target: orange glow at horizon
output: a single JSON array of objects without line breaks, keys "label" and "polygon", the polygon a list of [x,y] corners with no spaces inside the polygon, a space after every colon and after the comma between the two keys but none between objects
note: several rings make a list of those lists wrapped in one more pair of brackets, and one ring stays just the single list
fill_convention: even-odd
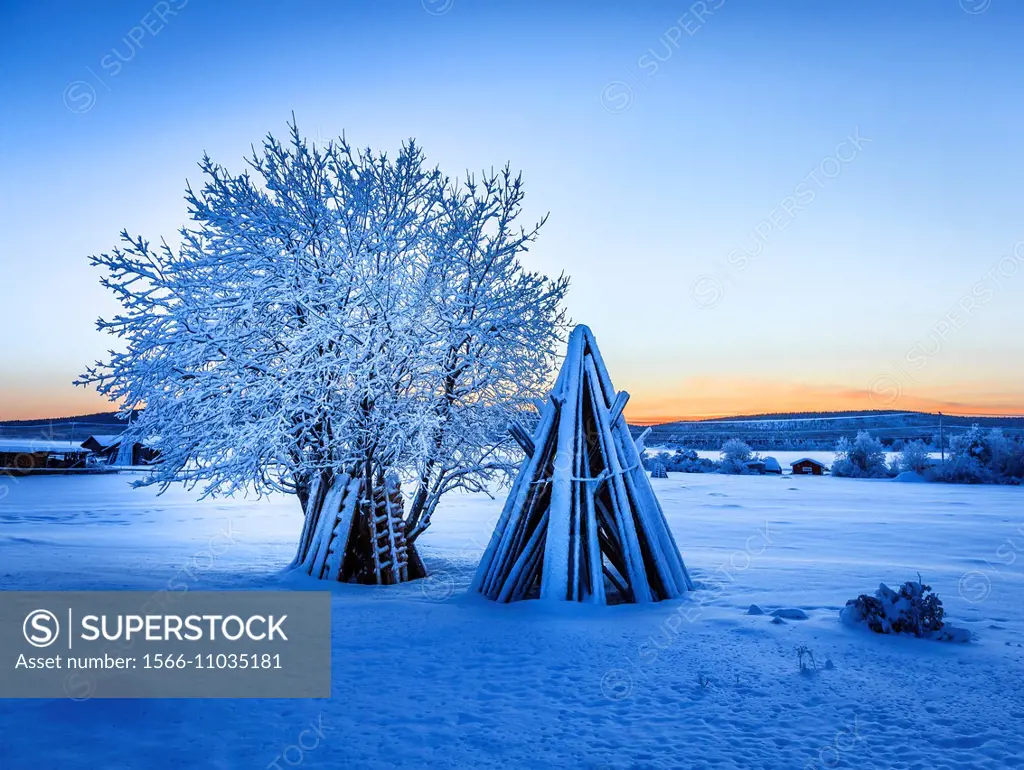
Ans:
[{"label": "orange glow at horizon", "polygon": [[[993,393],[980,387],[949,389],[948,395],[940,389],[912,393],[899,390],[872,394],[866,389],[767,380],[697,377],[686,379],[672,386],[646,387],[621,383],[631,394],[625,413],[630,424],[643,425],[744,415],[783,413],[876,410],[943,412],[953,415],[1024,415],[1024,393]],[[116,406],[92,390],[77,388],[16,388],[5,391],[0,406],[0,420],[18,420],[39,421],[115,410]]]},{"label": "orange glow at horizon", "polygon": [[896,388],[873,393],[866,389],[772,381],[754,381],[743,379],[691,378],[667,392],[663,389],[633,393],[625,411],[630,424],[643,425],[744,415],[814,412],[862,411],[873,410],[936,412],[977,416],[1024,415],[1024,393],[955,393],[949,396],[935,392],[908,393]]},{"label": "orange glow at horizon", "polygon": [[0,421],[44,421],[51,419],[114,411],[117,407],[92,389],[66,387],[64,388],[40,388],[36,389],[24,388],[4,389],[0,403]]}]

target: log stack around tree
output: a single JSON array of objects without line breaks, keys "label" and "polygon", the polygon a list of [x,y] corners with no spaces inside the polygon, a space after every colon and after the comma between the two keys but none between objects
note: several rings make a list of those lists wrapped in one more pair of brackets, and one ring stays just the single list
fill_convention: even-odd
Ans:
[{"label": "log stack around tree", "polygon": [[641,461],[641,450],[632,438],[622,412],[629,395],[624,392],[616,394],[592,333],[586,326],[576,326],[570,337],[566,357],[552,393],[540,409],[539,423],[532,433],[516,423],[509,428],[526,455],[474,580],[473,588],[494,601],[507,602],[533,598],[602,604],[658,601],[676,597],[694,588]]},{"label": "log stack around tree", "polygon": [[363,491],[367,487],[365,474],[341,474],[329,482],[315,481],[306,506],[313,514],[307,515],[294,565],[313,577],[343,582],[391,585],[426,576],[425,570],[412,544],[406,541],[402,494],[398,478],[392,474],[378,478],[373,486],[372,504]]}]

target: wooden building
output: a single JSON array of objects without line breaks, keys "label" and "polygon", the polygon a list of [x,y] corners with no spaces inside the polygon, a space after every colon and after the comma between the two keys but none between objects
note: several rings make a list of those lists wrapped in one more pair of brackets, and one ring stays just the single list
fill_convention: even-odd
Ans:
[{"label": "wooden building", "polygon": [[58,472],[75,469],[85,469],[89,452],[71,442],[28,439],[0,441],[0,474],[26,475],[34,473]]},{"label": "wooden building", "polygon": [[92,435],[81,444],[82,448],[91,452],[100,459],[102,463],[119,466],[138,466],[152,463],[158,455],[157,451],[140,442],[134,443],[130,448],[126,447],[122,450],[121,435]]},{"label": "wooden building", "polygon": [[823,475],[828,469],[824,464],[814,459],[806,457],[791,463],[793,475]]}]

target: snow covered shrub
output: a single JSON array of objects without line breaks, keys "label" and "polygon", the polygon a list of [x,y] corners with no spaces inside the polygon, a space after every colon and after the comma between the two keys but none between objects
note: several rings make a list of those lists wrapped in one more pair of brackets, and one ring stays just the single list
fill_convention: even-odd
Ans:
[{"label": "snow covered shrub", "polygon": [[654,453],[646,452],[641,456],[641,462],[644,468],[649,472],[653,470],[656,465],[665,465],[669,455],[665,452],[658,452]]},{"label": "snow covered shrub", "polygon": [[713,460],[699,457],[695,450],[688,448],[679,448],[670,455],[663,456],[663,461],[667,471],[672,472],[695,473],[712,473],[717,471],[718,467]]},{"label": "snow covered shrub", "polygon": [[922,441],[914,440],[904,445],[898,457],[898,467],[900,472],[910,472],[923,474],[931,468],[932,462],[927,446]]},{"label": "snow covered shrub", "polygon": [[970,429],[950,439],[947,459],[937,471],[937,476],[940,480],[955,483],[1019,483],[1024,476],[1024,446],[1020,439],[1009,439],[999,428],[984,432],[974,424]]},{"label": "snow covered shrub", "polygon": [[908,581],[896,592],[882,583],[873,596],[862,594],[856,599],[848,601],[840,612],[841,620],[852,625],[864,625],[874,632],[882,634],[905,634],[942,641],[970,642],[970,634],[967,630],[944,624],[944,609],[938,596],[931,592],[930,586],[921,584],[920,579],[916,582]]},{"label": "snow covered shrub", "polygon": [[[296,494],[306,517],[295,562],[317,578],[389,584],[425,574],[414,546],[444,492],[458,488],[478,490],[507,478],[517,465],[505,426],[545,393],[565,324],[561,306],[568,280],[526,271],[518,261],[541,227],[521,227],[522,182],[507,169],[457,183],[426,167],[422,150],[410,140],[395,156],[354,149],[342,138],[321,147],[307,143],[293,123],[284,144],[270,135],[248,160],[249,170],[235,175],[205,156],[200,163],[204,185],[186,190],[191,223],[180,231],[180,246],[155,246],[122,232],[123,247],[90,259],[106,273],[101,280],[124,308],[98,327],[120,338],[125,348],[87,370],[78,384],[95,386],[128,413],[139,411],[124,441],[157,437],[160,460],[140,484],[201,486],[204,494],[277,491]],[[399,480],[410,481],[415,493],[406,502]]]},{"label": "snow covered shrub", "polygon": [[670,458],[670,462],[696,462],[699,458],[697,451],[693,449],[684,447],[678,447],[672,454]]},{"label": "snow covered shrub", "polygon": [[755,458],[752,448],[740,439],[733,438],[724,442],[721,449],[720,473],[741,474],[747,473],[745,463]]},{"label": "snow covered shrub", "polygon": [[885,477],[890,473],[886,464],[885,455],[881,442],[866,431],[860,431],[853,443],[845,437],[841,438],[835,447],[836,459],[833,464],[831,471],[834,476],[844,476],[858,478],[874,478]]},{"label": "snow covered shrub", "polygon": [[718,470],[718,464],[708,458],[700,458],[694,450],[682,448],[676,450],[670,454],[664,451],[645,455],[642,462],[646,470],[653,472],[656,466],[660,464],[668,472],[699,473],[712,473]]}]

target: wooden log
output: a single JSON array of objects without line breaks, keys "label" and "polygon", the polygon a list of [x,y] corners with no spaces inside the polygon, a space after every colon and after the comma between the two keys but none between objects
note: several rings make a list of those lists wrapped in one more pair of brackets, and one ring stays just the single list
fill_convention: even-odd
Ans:
[{"label": "wooden log", "polygon": [[[531,490],[530,485],[535,478],[544,453],[535,451],[534,455],[522,463],[487,547],[482,557],[473,580],[472,589],[490,595],[494,581],[507,552],[505,545],[507,534],[513,532],[523,513],[522,509]],[[557,406],[552,401],[542,414],[534,439],[535,445],[546,446],[558,412]]]},{"label": "wooden log", "polygon": [[513,420],[508,427],[509,432],[522,449],[528,458],[532,457],[535,451],[535,446],[532,438],[523,426]]},{"label": "wooden log", "polygon": [[643,513],[648,529],[659,539],[661,553],[673,576],[673,581],[679,594],[687,590],[693,590],[693,584],[683,561],[675,540],[647,474],[643,471],[641,455],[631,438],[625,421],[621,420],[615,431],[627,465],[634,467],[631,476],[636,487],[638,497],[643,501]]},{"label": "wooden log", "polygon": [[545,511],[526,544],[519,554],[508,576],[498,595],[498,601],[503,602],[514,601],[516,597],[526,593],[528,586],[535,576],[528,568],[534,560],[535,551],[538,555],[542,548],[541,544],[544,540],[550,513]]},{"label": "wooden log", "polygon": [[582,329],[582,332],[587,342],[587,351],[594,361],[597,371],[600,376],[598,382],[601,391],[605,399],[605,403],[611,404],[615,397],[615,392],[602,357],[593,334],[589,327],[580,324],[576,329]]},{"label": "wooden log", "polygon": [[678,595],[668,556],[662,554],[662,541],[656,523],[646,508],[647,503],[639,497],[631,472],[627,470],[622,476],[638,525],[639,541],[645,570],[653,599],[658,601]]},{"label": "wooden log", "polygon": [[[556,436],[555,426],[556,414],[550,412],[541,424],[537,438],[541,449],[521,467],[521,477],[517,477],[517,487],[507,502],[509,506],[507,518],[504,510],[502,515],[506,520],[503,527],[499,521],[500,536],[489,545],[490,561],[486,566],[482,561],[476,577],[481,581],[478,590],[492,598],[496,598],[517,554],[516,548],[522,544],[539,497],[543,493],[538,483],[540,474],[547,472],[547,462],[554,451]],[[497,527],[494,535],[499,535]]]},{"label": "wooden log", "polygon": [[622,477],[623,468],[619,460],[618,450],[608,422],[608,408],[601,394],[598,377],[593,359],[589,354],[585,358],[587,378],[591,391],[597,430],[602,449],[603,459],[611,477],[612,501],[612,512],[619,526],[627,569],[626,577],[636,602],[643,603],[651,601],[651,593],[647,578],[632,510]]},{"label": "wooden log", "polygon": [[603,563],[598,534],[598,528],[594,498],[596,484],[591,482],[586,484],[584,492],[587,538],[587,562],[589,570],[591,591],[590,596],[590,602],[597,604],[606,604],[606,597],[604,588]]},{"label": "wooden log", "polygon": [[598,496],[594,496],[595,504],[600,516],[599,541],[602,552],[607,558],[612,567],[621,575],[626,575],[627,571],[624,550],[618,540],[613,540],[612,535],[618,536],[618,529],[611,513]]},{"label": "wooden log", "polygon": [[335,529],[343,495],[346,491],[348,482],[348,476],[344,474],[334,480],[324,500],[321,516],[321,534],[318,538],[318,543],[309,574],[319,579],[322,575],[333,533]]},{"label": "wooden log", "polygon": [[610,408],[610,422],[614,425],[618,419],[623,413],[623,411],[630,397],[628,392],[624,391],[620,391],[616,396]]},{"label": "wooden log", "polygon": [[626,482],[638,504],[639,512],[656,554],[659,573],[668,593],[665,598],[673,598],[688,590],[692,590],[692,585],[665,517],[647,476],[643,471],[639,455],[629,452],[633,447],[628,435],[628,431],[618,431],[617,440],[627,462],[634,466],[634,470],[626,475]]},{"label": "wooden log", "polygon": [[318,521],[322,474],[316,473],[306,499],[306,508],[304,512],[304,520],[303,527],[300,537],[296,555],[292,562],[291,566],[296,567],[304,561],[309,548],[309,544]]},{"label": "wooden log", "polygon": [[338,581],[342,579],[341,572],[350,539],[355,516],[356,505],[359,497],[360,481],[358,477],[354,478],[347,477],[347,482],[345,492],[342,499],[339,516],[335,525],[326,563],[326,568],[324,579]]},{"label": "wooden log", "polygon": [[642,455],[645,450],[645,439],[650,434],[652,429],[648,426],[633,443],[637,454]]},{"label": "wooden log", "polygon": [[589,473],[589,467],[584,466],[584,405],[583,388],[576,400],[576,429],[573,442],[573,465],[571,487],[571,506],[569,566],[570,566],[569,582],[570,600],[580,601],[587,591],[589,571],[583,569],[585,544],[583,537],[585,529],[582,496],[585,484],[578,480]]},{"label": "wooden log", "polygon": [[583,358],[584,336],[575,330],[570,336],[566,358],[562,368],[566,378],[561,394],[564,399],[558,420],[557,445],[553,465],[551,498],[541,580],[541,600],[564,601],[569,599],[569,559],[572,495],[573,452],[577,427],[577,401],[580,395],[583,372]]},{"label": "wooden log", "polygon": [[603,567],[603,578],[605,575],[618,591],[624,600],[628,601],[631,595],[631,593],[623,582],[614,574],[612,570],[606,567]]}]

